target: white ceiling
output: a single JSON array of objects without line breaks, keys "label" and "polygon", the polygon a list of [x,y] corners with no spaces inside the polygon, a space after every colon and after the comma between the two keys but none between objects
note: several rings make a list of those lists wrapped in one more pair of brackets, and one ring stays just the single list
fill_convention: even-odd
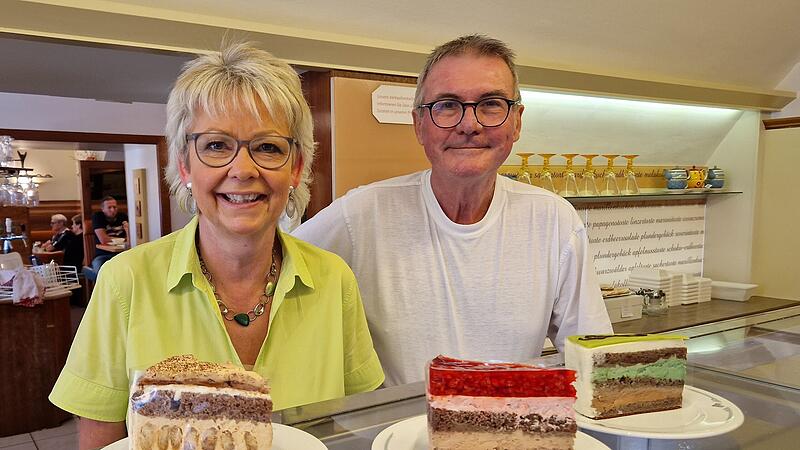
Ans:
[{"label": "white ceiling", "polygon": [[736,86],[751,89],[774,89],[800,60],[800,0],[532,0],[433,2],[429,0],[352,0],[342,1],[320,0],[137,0],[115,1],[82,0],[77,1],[40,1],[44,3],[60,4],[242,29],[425,52],[435,45],[462,34],[485,33],[508,42],[518,53],[519,62],[523,64],[639,78]]},{"label": "white ceiling", "polygon": [[[484,33],[506,41],[517,51],[520,64],[686,84],[738,87],[751,91],[778,89],[800,91],[800,79],[787,77],[793,67],[800,74],[800,0],[543,0],[473,1],[452,2],[363,0],[334,1],[328,0],[138,0],[116,1],[94,0],[33,0],[42,3],[259,32],[426,53],[434,46],[465,33]],[[36,94],[127,102],[163,103],[182,63],[190,58],[186,54],[0,34],[0,92]]]}]

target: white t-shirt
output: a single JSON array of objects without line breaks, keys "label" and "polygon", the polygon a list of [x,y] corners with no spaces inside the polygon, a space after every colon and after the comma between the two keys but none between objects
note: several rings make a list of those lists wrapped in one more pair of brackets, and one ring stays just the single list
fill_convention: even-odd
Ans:
[{"label": "white t-shirt", "polygon": [[429,170],[366,185],[350,191],[294,231],[293,235],[340,255],[353,269],[360,287],[369,327],[386,375],[387,386],[424,380],[426,362],[439,354],[468,359],[525,361],[540,355],[545,337],[549,337],[561,352],[566,335],[608,333],[612,331],[588,249],[586,231],[574,208],[564,199],[545,190],[498,176],[490,208],[480,222],[466,226],[452,222],[444,213],[431,190]]}]

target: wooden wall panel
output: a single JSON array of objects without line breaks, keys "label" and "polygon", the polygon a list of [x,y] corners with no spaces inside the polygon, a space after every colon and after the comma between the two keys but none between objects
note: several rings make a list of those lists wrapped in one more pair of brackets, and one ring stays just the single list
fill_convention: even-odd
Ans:
[{"label": "wooden wall panel", "polygon": [[312,167],[311,199],[305,214],[308,219],[332,202],[332,162],[331,157],[332,153],[331,130],[331,72],[316,72],[310,71],[302,74],[301,78],[304,94],[311,110],[314,124],[314,139],[317,145],[315,153],[315,157]]},{"label": "wooden wall panel", "polygon": [[384,81],[339,77],[335,77],[333,84],[334,137],[333,156],[335,175],[334,197],[338,197],[345,194],[350,189],[373,182],[425,169],[431,167],[421,145],[417,142],[412,125],[390,124],[381,124],[372,116],[371,101],[371,93],[382,84],[414,85],[409,83],[393,83]]}]

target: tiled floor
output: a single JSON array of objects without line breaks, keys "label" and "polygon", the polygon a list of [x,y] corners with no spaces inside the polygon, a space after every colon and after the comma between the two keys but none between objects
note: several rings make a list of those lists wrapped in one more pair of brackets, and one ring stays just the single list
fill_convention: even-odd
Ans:
[{"label": "tiled floor", "polygon": [[4,437],[0,437],[0,448],[4,450],[72,450],[78,448],[77,419],[73,418],[56,428],[45,429],[28,433],[12,436]]}]

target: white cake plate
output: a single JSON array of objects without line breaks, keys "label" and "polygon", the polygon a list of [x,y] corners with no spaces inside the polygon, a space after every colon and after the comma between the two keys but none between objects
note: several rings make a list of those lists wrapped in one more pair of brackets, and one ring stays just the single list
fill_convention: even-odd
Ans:
[{"label": "white cake plate", "polygon": [[743,412],[734,404],[721,396],[690,386],[686,385],[683,392],[683,408],[666,411],[632,415],[606,419],[590,419],[576,412],[576,420],[580,428],[622,436],[656,439],[694,439],[720,435],[735,430],[744,422]]},{"label": "white cake plate", "polygon": [[[420,415],[401,421],[390,426],[379,433],[373,442],[372,446],[372,450],[429,450],[427,427],[427,419],[426,415]],[[590,436],[579,431],[576,436],[574,450],[609,450],[609,448],[601,442]]]},{"label": "white cake plate", "polygon": [[[293,450],[297,449],[312,450],[327,450],[326,446],[314,436],[304,431],[285,425],[273,423],[273,441],[272,450]],[[129,438],[125,438],[104,448],[104,450],[129,450]]]}]

